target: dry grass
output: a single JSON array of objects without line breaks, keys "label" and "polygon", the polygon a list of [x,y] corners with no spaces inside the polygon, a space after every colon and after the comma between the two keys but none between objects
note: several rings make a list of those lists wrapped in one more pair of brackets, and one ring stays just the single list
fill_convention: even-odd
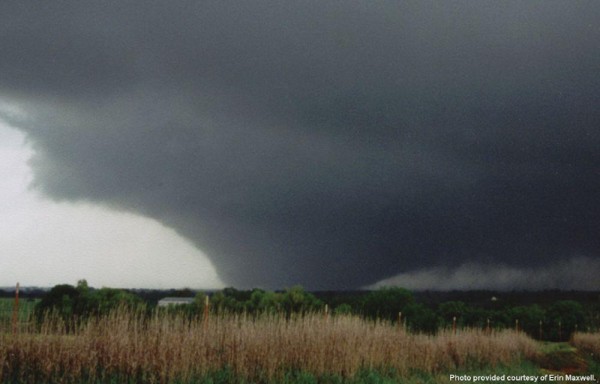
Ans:
[{"label": "dry grass", "polygon": [[572,335],[571,344],[580,350],[591,354],[598,360],[600,360],[600,333],[585,333],[577,332]]},{"label": "dry grass", "polygon": [[178,380],[186,381],[227,367],[238,376],[257,382],[276,380],[291,371],[302,371],[318,376],[330,373],[350,378],[363,368],[394,370],[400,375],[406,375],[416,370],[431,373],[467,368],[511,364],[524,357],[532,357],[536,352],[535,343],[524,335],[509,331],[496,332],[488,335],[478,330],[464,330],[455,335],[445,331],[436,336],[408,334],[387,323],[365,321],[357,317],[341,316],[325,319],[320,314],[288,319],[272,316],[251,319],[244,316],[212,316],[206,324],[200,319],[190,321],[182,317],[155,314],[151,319],[119,310],[108,317],[87,322],[71,334],[67,334],[58,320],[48,319],[40,331],[15,335],[0,334],[0,381],[41,382],[65,382],[102,381],[111,379],[166,383]]}]

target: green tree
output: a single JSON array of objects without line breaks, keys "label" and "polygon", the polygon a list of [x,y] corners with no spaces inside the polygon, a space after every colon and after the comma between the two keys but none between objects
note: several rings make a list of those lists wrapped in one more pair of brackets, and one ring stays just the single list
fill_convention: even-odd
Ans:
[{"label": "green tree", "polygon": [[247,308],[250,313],[258,314],[269,313],[277,313],[282,310],[283,304],[283,297],[280,293],[265,291],[261,289],[254,289],[248,302]]},{"label": "green tree", "polygon": [[120,289],[110,288],[102,288],[96,291],[95,291],[91,298],[93,301],[93,305],[97,311],[98,314],[105,315],[116,309],[138,310],[142,308],[144,303],[137,295]]},{"label": "green tree", "polygon": [[70,320],[73,316],[75,307],[79,305],[78,300],[79,302],[80,293],[76,288],[71,285],[65,284],[61,284],[53,287],[41,300],[36,306],[35,309],[36,316],[38,320],[42,320],[42,318],[50,312],[57,314],[65,321]]},{"label": "green tree", "polygon": [[414,298],[411,292],[403,288],[395,287],[384,287],[374,291],[372,291],[365,295],[363,303],[363,314],[367,317],[373,319],[378,318],[388,320],[396,320],[398,316],[398,312],[405,312],[408,306],[414,304]]},{"label": "green tree", "polygon": [[548,333],[551,338],[557,340],[568,340],[576,328],[581,329],[585,329],[586,324],[584,323],[585,313],[581,304],[575,301],[569,300],[565,300],[563,301],[557,301],[548,308],[546,312],[546,322],[549,326]]},{"label": "green tree", "polygon": [[50,312],[58,314],[65,323],[68,331],[78,324],[78,322],[91,316],[106,315],[112,310],[121,307],[129,309],[137,309],[143,307],[143,301],[136,295],[122,290],[110,288],[103,288],[99,290],[94,290],[90,288],[85,280],[79,280],[76,287],[66,284],[57,285],[48,292],[36,306],[35,311],[38,321],[41,321],[46,314]]},{"label": "green tree", "polygon": [[[203,292],[198,292],[194,297],[194,305],[198,311],[203,311],[206,303],[207,295]],[[209,302],[209,306],[213,304]]]},{"label": "green tree", "polygon": [[455,318],[457,326],[462,327],[466,326],[466,320],[468,316],[470,310],[469,306],[465,303],[461,301],[450,301],[439,304],[437,312],[442,320],[445,327],[449,327],[452,326]]},{"label": "green tree", "polygon": [[310,293],[306,292],[301,285],[297,285],[286,289],[281,296],[281,301],[283,308],[288,315],[292,313],[305,313],[322,309],[323,303]]},{"label": "green tree", "polygon": [[352,313],[352,306],[346,303],[342,303],[335,307],[334,311],[332,312],[336,315],[348,315]]},{"label": "green tree", "polygon": [[250,299],[251,293],[251,291],[246,291],[238,290],[232,287],[228,287],[221,290],[224,295],[224,296],[232,299],[236,302],[241,304],[242,303]]},{"label": "green tree", "polygon": [[539,305],[532,305],[528,306],[517,306],[507,310],[510,321],[510,326],[516,328],[517,325],[516,320],[518,320],[518,325],[519,329],[527,333],[534,338],[539,336],[540,321],[544,322],[545,312]]},{"label": "green tree", "polygon": [[405,306],[404,310],[402,313],[408,327],[413,331],[424,332],[433,334],[437,332],[440,323],[440,319],[434,311],[420,303],[413,303]]},{"label": "green tree", "polygon": [[210,307],[212,312],[220,314],[229,313],[240,313],[244,310],[243,302],[237,301],[234,295],[230,295],[231,291],[227,291],[227,287],[225,290],[215,292],[210,299]]},{"label": "green tree", "polygon": [[482,328],[487,325],[487,320],[491,315],[490,311],[487,311],[480,307],[469,305],[461,301],[449,301],[440,304],[438,307],[437,312],[442,322],[442,326],[449,327],[453,325],[454,318],[456,318],[456,323],[458,327],[467,327]]}]

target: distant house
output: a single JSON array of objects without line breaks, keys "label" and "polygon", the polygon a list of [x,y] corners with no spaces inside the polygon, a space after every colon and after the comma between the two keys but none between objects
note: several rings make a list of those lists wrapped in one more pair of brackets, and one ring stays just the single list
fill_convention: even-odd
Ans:
[{"label": "distant house", "polygon": [[161,307],[166,307],[172,305],[184,305],[193,304],[194,300],[194,298],[177,297],[167,297],[163,298],[158,301],[158,306]]}]

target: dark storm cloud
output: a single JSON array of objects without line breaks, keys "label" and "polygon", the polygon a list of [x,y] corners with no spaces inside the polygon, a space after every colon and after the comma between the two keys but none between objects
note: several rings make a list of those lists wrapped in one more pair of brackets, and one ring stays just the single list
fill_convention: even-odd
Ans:
[{"label": "dark storm cloud", "polygon": [[475,261],[531,271],[575,257],[600,258],[600,160],[597,152],[600,147],[600,5],[596,2],[291,2],[196,2],[49,3],[3,2],[0,8],[0,97],[19,103],[29,116],[17,122],[34,145],[35,185],[56,199],[87,199],[151,216],[172,227],[209,254],[223,280],[236,286],[278,287],[299,283],[311,288],[348,288],[371,284],[394,275],[432,267],[445,268]]}]

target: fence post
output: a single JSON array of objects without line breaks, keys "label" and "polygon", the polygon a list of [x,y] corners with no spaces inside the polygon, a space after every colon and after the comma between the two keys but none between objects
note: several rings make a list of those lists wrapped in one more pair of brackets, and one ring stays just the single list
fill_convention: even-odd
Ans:
[{"label": "fence post", "polygon": [[325,304],[324,313],[324,317],[325,321],[327,321],[329,316],[329,311],[328,304]]},{"label": "fence post", "polygon": [[490,320],[488,317],[487,320],[486,334],[490,335],[491,333]]},{"label": "fence post", "polygon": [[205,299],[204,309],[203,318],[203,325],[204,329],[206,329],[208,325],[209,311],[209,296],[207,295]]},{"label": "fence post", "polygon": [[515,321],[515,329],[518,334],[519,332],[519,321],[517,318]]},{"label": "fence post", "polygon": [[15,299],[13,309],[12,325],[13,327],[13,334],[16,334],[18,329],[18,320],[19,300],[19,283],[17,282],[16,286],[15,295]]},{"label": "fence post", "polygon": [[453,316],[453,324],[452,328],[453,330],[453,334],[456,335],[456,316]]},{"label": "fence post", "polygon": [[539,339],[542,340],[543,340],[543,334],[542,325],[543,323],[541,319],[539,322]]}]

